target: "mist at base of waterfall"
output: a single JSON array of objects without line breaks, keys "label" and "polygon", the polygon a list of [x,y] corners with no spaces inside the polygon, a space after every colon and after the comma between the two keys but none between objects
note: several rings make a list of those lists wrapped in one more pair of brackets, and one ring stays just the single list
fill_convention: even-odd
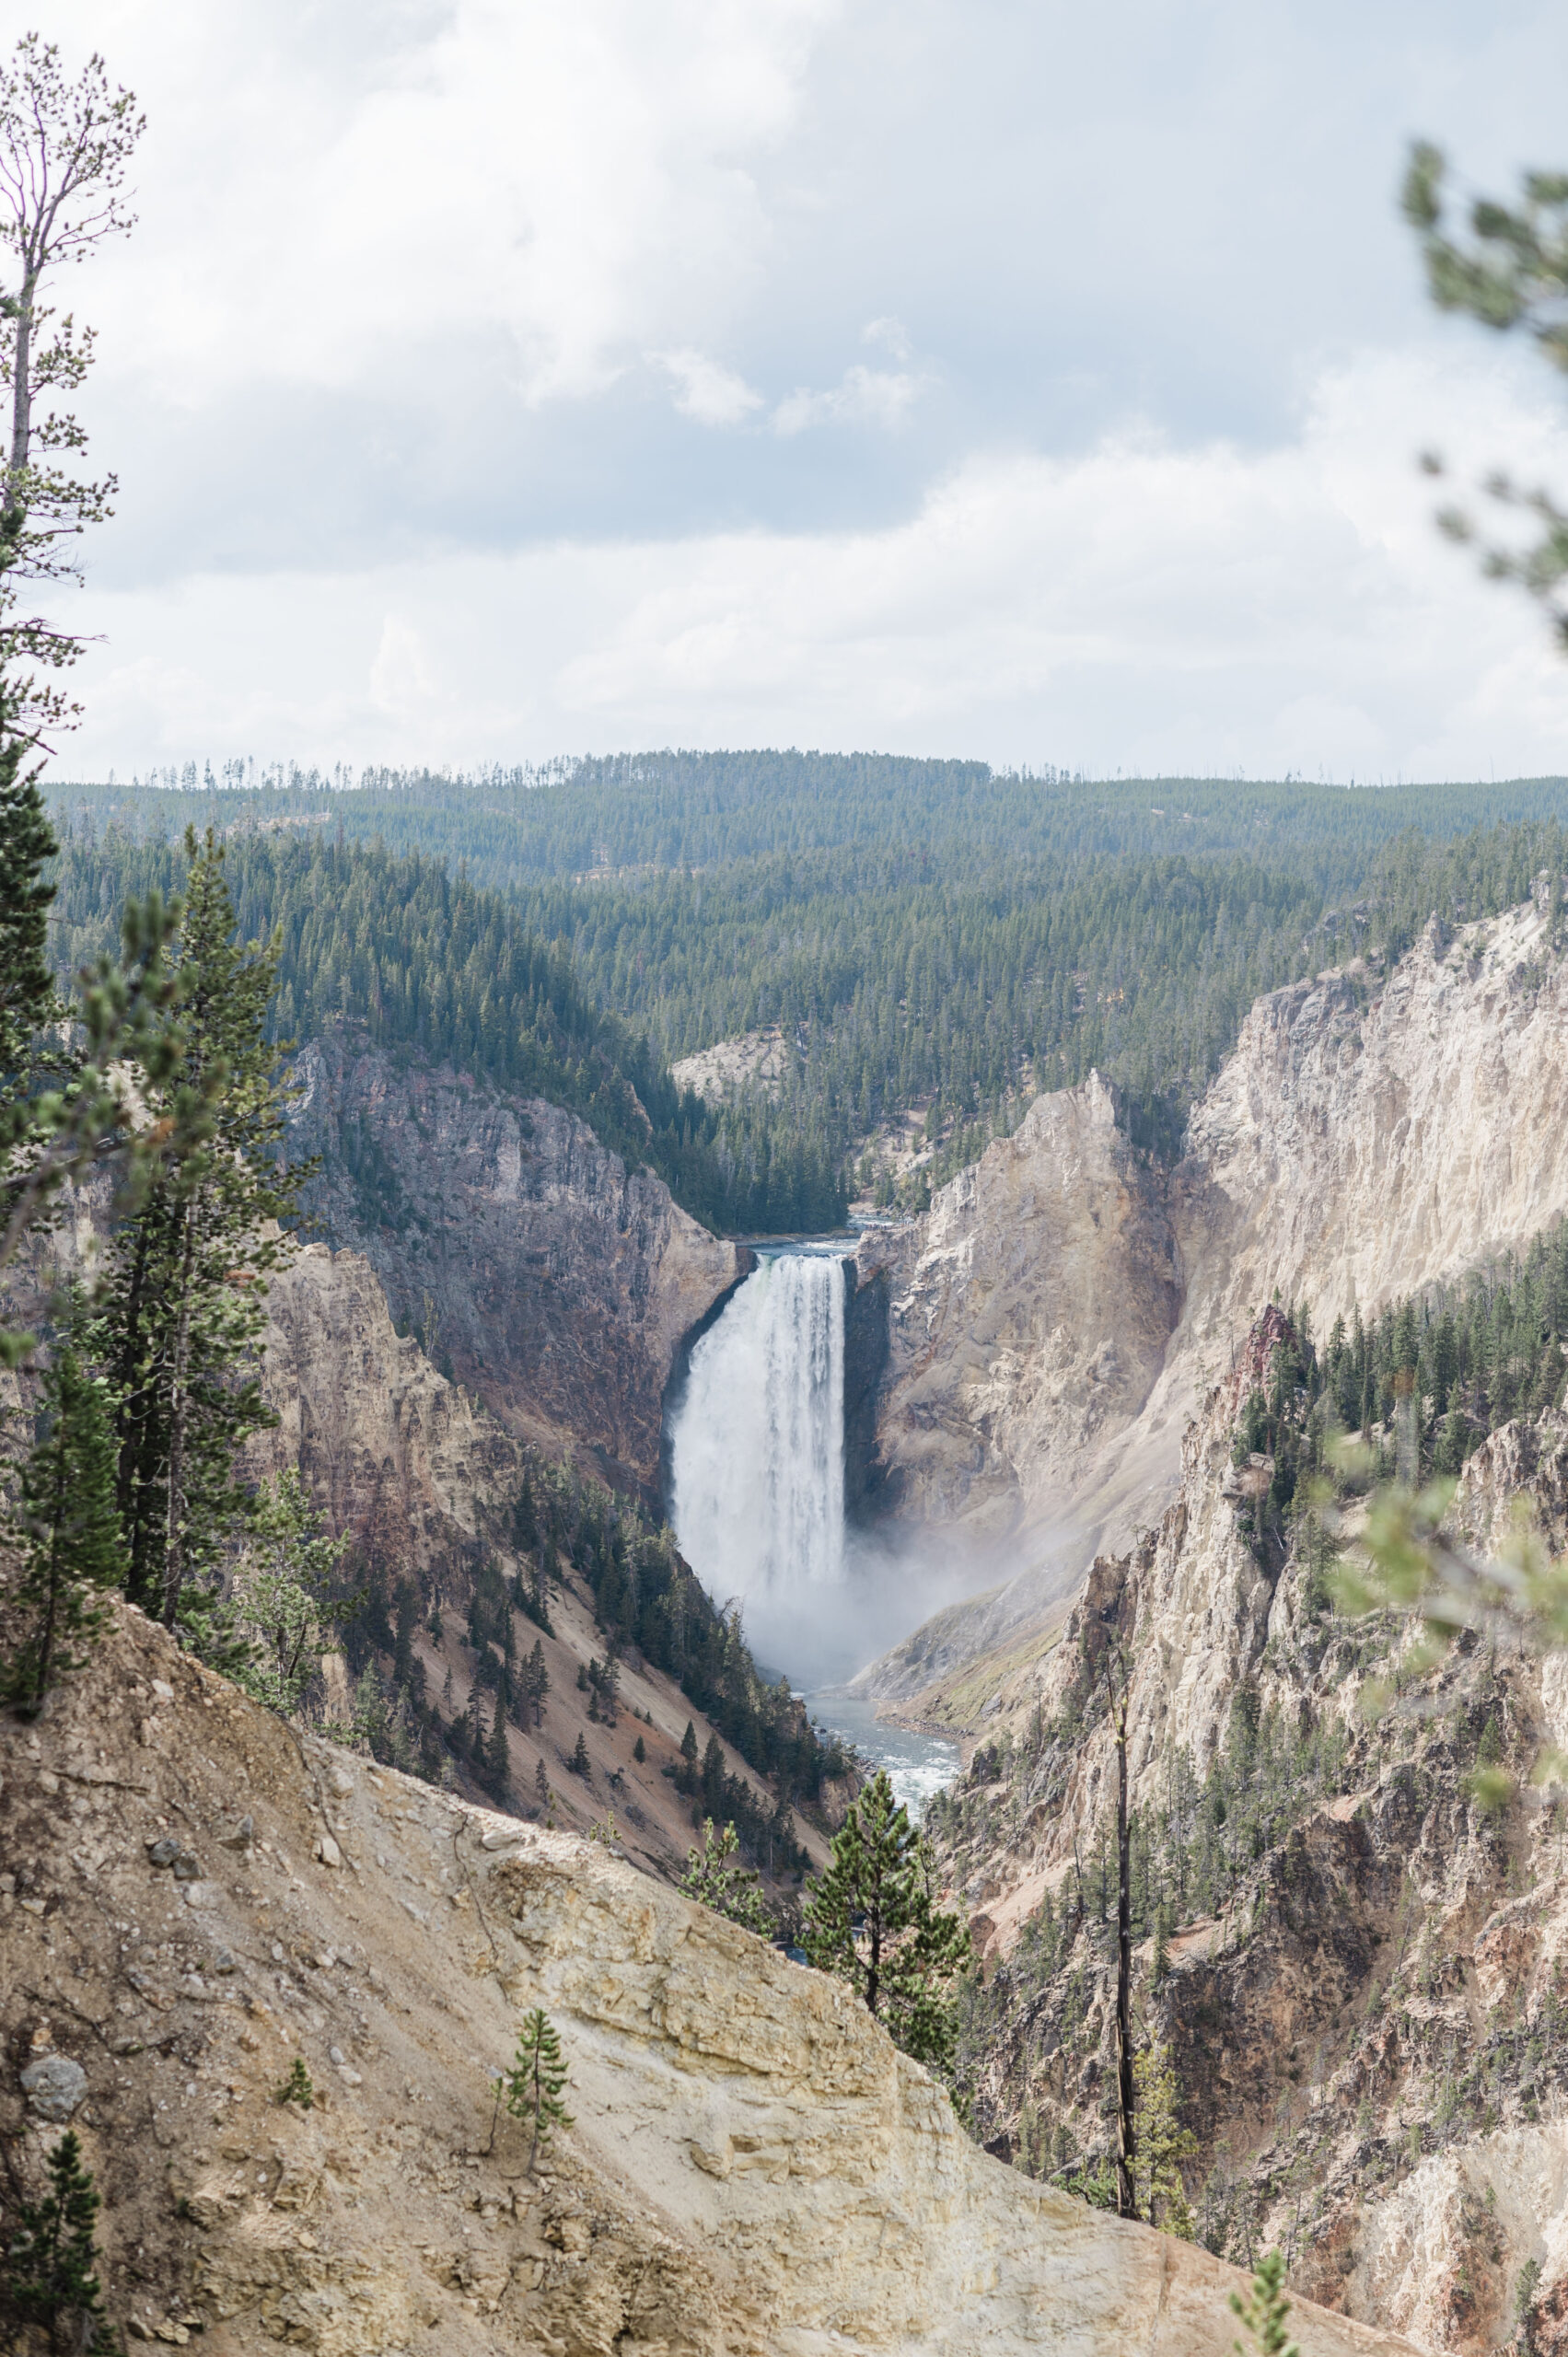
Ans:
[{"label": "mist at base of waterfall", "polygon": [[787,1675],[796,1689],[809,1691],[842,1686],[936,1613],[997,1583],[994,1558],[981,1559],[961,1544],[946,1545],[932,1533],[846,1533],[841,1579],[832,1589],[807,1595],[787,1590],[749,1597],[738,1595],[749,1644],[759,1660]]},{"label": "mist at base of waterfall", "polygon": [[670,1426],[671,1517],[681,1550],[709,1596],[723,1608],[738,1605],[751,1651],[803,1689],[841,1684],[942,1607],[974,1590],[985,1575],[971,1555],[936,1541],[852,1535],[844,1522],[844,1255],[837,1248],[806,1248],[766,1255],[692,1350],[684,1388]]}]

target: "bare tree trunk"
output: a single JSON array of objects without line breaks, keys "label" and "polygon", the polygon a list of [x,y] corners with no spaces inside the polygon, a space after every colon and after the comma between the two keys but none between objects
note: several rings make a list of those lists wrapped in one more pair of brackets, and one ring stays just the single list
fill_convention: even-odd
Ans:
[{"label": "bare tree trunk", "polygon": [[30,348],[35,277],[26,275],[16,297],[11,439],[4,503],[8,538],[19,531],[24,514],[23,482],[30,454],[30,405],[32,398]]},{"label": "bare tree trunk", "polygon": [[1138,2214],[1135,2189],[1135,2103],[1131,2004],[1132,1956],[1129,1823],[1127,1784],[1127,1693],[1124,1677],[1119,1707],[1112,1690],[1113,1709],[1116,1713],[1118,1876],[1118,1957],[1116,2014],[1118,2099],[1117,2208],[1120,2216],[1135,2219]]}]

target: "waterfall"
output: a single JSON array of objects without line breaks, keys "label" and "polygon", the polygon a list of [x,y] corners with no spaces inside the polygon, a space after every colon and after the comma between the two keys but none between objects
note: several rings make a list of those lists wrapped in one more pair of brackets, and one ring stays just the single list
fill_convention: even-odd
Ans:
[{"label": "waterfall", "polygon": [[844,1277],[840,1255],[807,1251],[765,1257],[692,1351],[684,1394],[671,1417],[670,1452],[672,1522],[682,1551],[708,1593],[721,1605],[738,1597],[756,1642],[785,1649],[791,1669],[816,1615],[836,1611],[845,1571],[843,1426]]}]

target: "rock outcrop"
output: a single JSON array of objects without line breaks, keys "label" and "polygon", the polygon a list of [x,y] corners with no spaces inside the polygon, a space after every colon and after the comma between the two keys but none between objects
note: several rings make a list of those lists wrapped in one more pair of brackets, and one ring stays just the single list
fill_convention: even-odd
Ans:
[{"label": "rock outcrop", "polygon": [[[1445,938],[1435,923],[1385,978],[1357,969],[1295,985],[1259,1000],[1244,1022],[1237,1049],[1192,1115],[1181,1164],[1167,1178],[1138,1162],[1112,1125],[1109,1095],[1098,1083],[1037,1102],[1022,1127],[943,1190],[919,1226],[869,1237],[862,1258],[888,1264],[896,1345],[879,1401],[878,1446],[889,1467],[907,1470],[899,1507],[983,1541],[1004,1535],[1002,1592],[948,1617],[942,1658],[971,1657],[1063,1602],[1098,1550],[1121,1550],[1165,1509],[1180,1478],[1182,1434],[1207,1389],[1227,1373],[1253,1315],[1271,1299],[1308,1305],[1316,1331],[1522,1244],[1568,1210],[1568,961],[1551,945],[1544,900]],[[886,1695],[912,1695],[931,1649],[920,1642],[875,1666],[869,1684]]]},{"label": "rock outcrop", "polygon": [[[104,2199],[99,2227],[110,2316],[134,2338],[242,2357],[284,2344],[323,2357],[382,2357],[409,2349],[718,2357],[720,2352],[1058,2351],[1209,2357],[1233,2335],[1226,2296],[1238,2277],[1202,2251],[1115,2220],[997,2165],[964,2137],[940,2088],[899,2053],[841,1984],[807,1971],[594,1846],[495,1817],[290,1731],[130,1613],[38,1725],[0,1728],[0,2008],[6,2061],[0,2101],[12,2188],[32,2184],[67,2112]],[[529,2176],[526,2131],[496,2101],[522,2009],[543,2004],[561,2031],[575,2121]],[[1295,2328],[1316,2357],[1408,2346],[1302,2305]],[[310,2107],[280,2098],[297,2057],[314,2087]]]},{"label": "rock outcrop", "polygon": [[682,1338],[746,1268],[737,1247],[714,1237],[680,1209],[651,1170],[630,1171],[578,1119],[554,1105],[505,1097],[470,1076],[386,1055],[348,1025],[303,1049],[295,1065],[298,1094],[290,1127],[291,1151],[323,1157],[311,1205],[329,1240],[362,1251],[382,1283],[399,1329],[416,1333],[434,1364],[463,1384],[511,1429],[552,1451],[589,1463],[608,1480],[651,1500],[657,1488],[663,1392]]}]

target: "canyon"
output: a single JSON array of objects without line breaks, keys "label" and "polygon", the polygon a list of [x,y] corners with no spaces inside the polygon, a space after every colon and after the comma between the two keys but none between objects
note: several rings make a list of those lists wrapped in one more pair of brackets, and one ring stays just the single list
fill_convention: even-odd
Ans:
[{"label": "canyon", "polygon": [[[720,1724],[634,1655],[607,1724],[579,1680],[605,1641],[593,1587],[567,1565],[552,1593],[549,1729],[512,1738],[516,1781],[550,1786],[549,1825],[486,1810],[466,1773],[442,1792],[269,1719],[132,1612],[44,1722],[4,1729],[0,1927],[12,2053],[64,2053],[87,2070],[82,2130],[112,2197],[110,2262],[145,2338],[395,2353],[412,2346],[565,2351],[1220,2347],[1232,2337],[1221,2258],[1113,2220],[1047,2182],[1104,2154],[1109,1956],[1093,1861],[1103,1851],[1113,1747],[1086,1666],[1109,1636],[1128,1649],[1131,1798],[1146,1842],[1246,1756],[1300,1769],[1214,1907],[1172,1905],[1139,1956],[1140,2018],[1177,2058],[1201,2235],[1232,2262],[1286,2248],[1307,2355],[1417,2343],[1479,2357],[1516,2328],[1541,2352],[1566,2340],[1568,1887],[1553,1755],[1568,1748],[1568,1692],[1556,1660],[1464,1641],[1436,1666],[1333,1613],[1310,1544],[1258,1519],[1267,1469],[1237,1460],[1237,1419],[1307,1311],[1315,1330],[1523,1245],[1568,1210],[1568,974],[1541,895],[1502,917],[1260,998],[1167,1169],[1131,1143],[1115,1091],[1098,1077],[1041,1097],[917,1219],[864,1230],[842,1294],[843,1506],[890,1551],[915,1539],[967,1588],[862,1674],[881,1708],[963,1739],[964,1776],[933,1819],[939,1872],[982,1951],[964,2072],[979,2152],[940,2091],[836,1989],[671,1890],[691,1829],[679,1740],[721,1744]],[[296,1056],[289,1152],[319,1156],[309,1240],[271,1287],[263,1383],[279,1422],[252,1446],[257,1474],[297,1467],[325,1520],[420,1595],[412,1656],[459,1713],[482,1698],[459,1616],[483,1565],[519,1570],[514,1511],[530,1466],[604,1480],[655,1517],[667,1504],[669,1399],[758,1256],[713,1237],[569,1113],[378,1048],[344,1023]],[[1548,1546],[1568,1538],[1568,1423],[1556,1410],[1496,1432],[1468,1463],[1453,1513],[1475,1546],[1497,1545],[1523,1502]],[[578,2124],[532,2183],[486,2107],[519,2008],[547,2003],[567,2038]],[[11,1288],[24,1314],[43,1301],[52,1269],[88,1261],[108,1202],[76,1192]],[[169,1832],[202,1859],[199,1899],[153,1877],[145,1845]],[[269,2102],[292,2054],[305,2053],[325,2099],[311,2114]],[[817,1864],[848,1789],[797,1829]],[[1477,1797],[1483,1748],[1510,1779],[1500,1811]],[[775,1795],[731,1750],[728,1765],[764,1813]],[[13,2088],[6,2129],[38,2136]]]},{"label": "canyon", "polygon": [[1263,997],[1244,1019],[1237,1049],[1192,1112],[1179,1162],[1167,1172],[1129,1145],[1103,1082],[1037,1099],[1017,1129],[942,1190],[920,1222],[867,1231],[856,1255],[860,1283],[886,1288],[889,1347],[875,1411],[878,1482],[894,1515],[991,1571],[985,1598],[953,1606],[865,1672],[866,1689],[921,1713],[914,1697],[988,1654],[1049,1632],[1097,1553],[1127,1547],[1175,1493],[1184,1431],[1208,1388],[1228,1371],[1252,1318],[1269,1300],[1307,1305],[1316,1330],[1523,1245],[1568,1209],[1568,966],[1552,943],[1545,882],[1532,900],[1492,922],[1444,934],[1434,921],[1388,972],[1353,967]]}]

